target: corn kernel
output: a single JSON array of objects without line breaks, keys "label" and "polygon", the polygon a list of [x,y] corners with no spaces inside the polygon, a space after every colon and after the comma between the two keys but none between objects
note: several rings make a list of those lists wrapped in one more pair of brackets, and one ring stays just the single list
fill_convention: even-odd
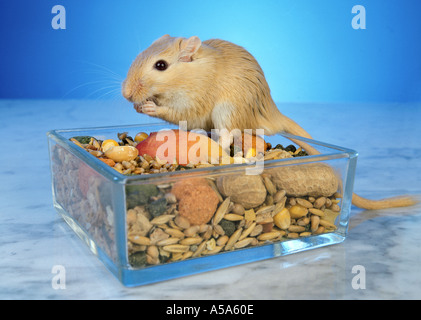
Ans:
[{"label": "corn kernel", "polygon": [[144,132],[139,132],[141,133],[136,134],[135,139],[136,142],[140,142],[146,139],[147,137],[148,139],[148,134]]},{"label": "corn kernel", "polygon": [[102,142],[101,148],[103,152],[104,152],[111,147],[120,145],[118,143],[118,142],[112,139],[107,139]]}]

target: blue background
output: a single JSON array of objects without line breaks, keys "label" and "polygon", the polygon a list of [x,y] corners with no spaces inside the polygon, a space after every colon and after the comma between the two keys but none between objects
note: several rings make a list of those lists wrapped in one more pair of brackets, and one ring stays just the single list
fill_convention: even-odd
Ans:
[{"label": "blue background", "polygon": [[[201,39],[220,38],[242,45],[256,57],[265,73],[276,102],[421,102],[421,0],[316,0],[204,1],[135,1],[63,0],[25,1],[1,1],[0,8],[1,49],[0,98],[75,99],[121,99],[120,85],[133,59],[154,40],[164,34],[187,37],[197,34]],[[350,9],[357,4],[366,6],[366,30],[354,30],[351,25],[353,15]],[[66,8],[66,30],[53,30],[51,8],[58,3]]]}]

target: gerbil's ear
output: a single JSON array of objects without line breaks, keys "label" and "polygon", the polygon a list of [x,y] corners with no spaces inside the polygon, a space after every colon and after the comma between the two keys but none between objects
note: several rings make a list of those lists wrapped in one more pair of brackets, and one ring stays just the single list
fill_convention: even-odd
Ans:
[{"label": "gerbil's ear", "polygon": [[153,43],[157,43],[159,42],[167,39],[170,38],[170,35],[166,34],[162,36],[154,41]]},{"label": "gerbil's ear", "polygon": [[192,57],[197,51],[200,47],[201,45],[201,41],[197,36],[193,36],[188,39],[183,40],[180,45],[180,50],[179,61],[184,62],[190,62],[192,61]]}]

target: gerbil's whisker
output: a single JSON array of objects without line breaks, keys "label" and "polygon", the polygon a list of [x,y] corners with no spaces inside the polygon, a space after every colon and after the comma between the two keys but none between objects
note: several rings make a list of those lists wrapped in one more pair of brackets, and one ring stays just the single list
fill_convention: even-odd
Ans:
[{"label": "gerbil's whisker", "polygon": [[110,86],[102,87],[92,92],[88,95],[88,98],[93,96],[97,93],[101,92],[101,91],[109,89],[113,89],[112,91],[120,90],[120,88],[116,88],[116,86],[114,85],[112,86]]},{"label": "gerbil's whisker", "polygon": [[85,63],[90,64],[90,65],[100,69],[101,70],[106,72],[110,75],[112,75],[116,78],[115,79],[123,81],[124,79],[124,77],[110,69],[104,66],[94,63],[85,61]]},{"label": "gerbil's whisker", "polygon": [[[109,84],[113,84],[114,88],[115,87],[119,86],[120,89],[121,85],[121,82],[106,80],[105,79],[103,80],[90,81],[79,85],[73,88],[66,93],[64,94],[63,98],[67,97],[69,95],[77,90],[88,86],[104,84],[103,85]],[[108,87],[110,87],[109,85]]]}]

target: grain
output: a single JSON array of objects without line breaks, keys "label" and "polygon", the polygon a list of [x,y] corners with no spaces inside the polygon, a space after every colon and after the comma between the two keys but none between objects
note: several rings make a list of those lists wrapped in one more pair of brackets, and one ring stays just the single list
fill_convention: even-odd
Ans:
[{"label": "grain", "polygon": [[156,217],[149,222],[154,225],[159,225],[168,223],[168,222],[176,216],[173,215],[161,215],[157,217]]},{"label": "grain", "polygon": [[305,231],[305,227],[297,225],[291,225],[288,229],[288,231],[292,232],[296,232],[298,233],[303,232]]},{"label": "grain", "polygon": [[151,240],[148,238],[143,236],[135,235],[134,236],[130,236],[128,237],[130,241],[136,244],[141,245],[149,245],[151,244]]},{"label": "grain", "polygon": [[200,237],[187,237],[189,238],[185,238],[179,241],[179,244],[183,245],[187,245],[189,246],[191,245],[195,245],[199,244],[204,240]]},{"label": "grain", "polygon": [[249,236],[253,230],[256,226],[256,222],[253,222],[248,228],[244,230],[239,238],[239,240],[241,240]]},{"label": "grain", "polygon": [[185,235],[181,230],[173,228],[168,228],[164,230],[165,232],[174,237],[179,238],[180,238],[180,239],[185,237]]},{"label": "grain", "polygon": [[238,242],[234,244],[234,248],[239,249],[239,248],[243,248],[249,245],[253,242],[254,238],[250,237],[246,238],[245,238],[238,241]]},{"label": "grain", "polygon": [[297,198],[296,200],[297,204],[298,204],[306,208],[312,208],[313,206],[313,204],[309,201],[302,198]]},{"label": "grain", "polygon": [[179,215],[175,217],[174,221],[176,225],[182,229],[186,229],[190,227],[190,223],[188,219],[182,216]]},{"label": "grain", "polygon": [[317,232],[315,231],[318,230],[320,221],[320,217],[317,215],[312,215],[310,219],[311,223],[311,229],[309,229],[313,232]]},{"label": "grain", "polygon": [[319,209],[314,208],[310,208],[309,211],[311,213],[318,216],[323,217],[325,215],[324,211],[323,211]]},{"label": "grain", "polygon": [[228,213],[226,214],[225,214],[223,218],[226,220],[231,221],[240,221],[244,219],[245,218],[241,215]]},{"label": "grain", "polygon": [[164,239],[157,242],[156,245],[161,246],[163,246],[172,245],[177,243],[181,240],[178,238],[171,238],[173,237],[165,239]]},{"label": "grain", "polygon": [[326,220],[322,219],[321,218],[319,222],[320,224],[321,225],[326,228],[331,228],[336,229],[336,225]]},{"label": "grain", "polygon": [[183,253],[188,251],[189,250],[189,246],[185,245],[175,244],[171,245],[168,245],[163,247],[163,249],[169,252],[174,253]]},{"label": "grain", "polygon": [[239,238],[243,230],[243,228],[239,228],[232,234],[227,243],[225,246],[225,250],[227,251],[232,249],[235,243]]},{"label": "grain", "polygon": [[271,240],[281,235],[282,234],[278,231],[270,231],[272,232],[263,233],[257,237],[258,240],[263,241]]},{"label": "grain", "polygon": [[227,212],[230,205],[230,197],[227,197],[220,205],[214,215],[212,223],[214,225],[218,224],[224,217]]}]

